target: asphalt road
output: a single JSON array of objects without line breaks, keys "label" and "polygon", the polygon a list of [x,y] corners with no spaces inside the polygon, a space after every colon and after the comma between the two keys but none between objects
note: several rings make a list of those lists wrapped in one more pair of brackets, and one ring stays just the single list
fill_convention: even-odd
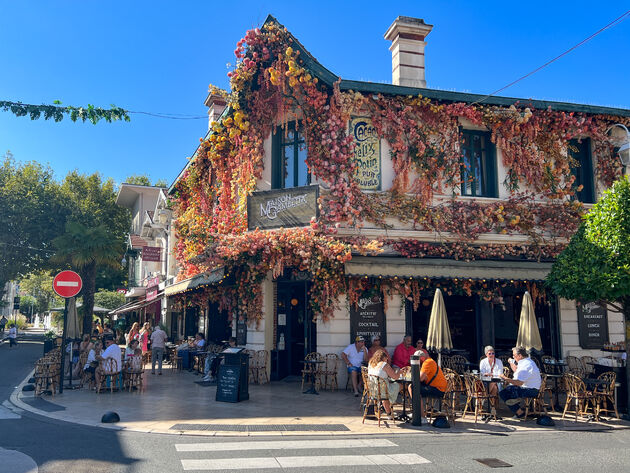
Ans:
[{"label": "asphalt road", "polygon": [[[0,473],[79,473],[118,472],[143,473],[197,471],[245,471],[259,473],[276,473],[282,471],[301,471],[347,473],[374,471],[393,472],[430,472],[489,471],[489,467],[474,459],[495,458],[512,465],[509,471],[533,473],[614,471],[619,472],[630,471],[630,431],[578,432],[543,431],[504,435],[454,434],[442,431],[428,435],[338,437],[334,436],[292,437],[212,437],[161,435],[113,431],[60,422],[23,412],[17,414],[0,407]],[[18,349],[9,349],[7,344],[0,345],[0,403],[8,398],[14,388],[26,375],[43,350],[39,335],[31,335],[20,341]]]}]

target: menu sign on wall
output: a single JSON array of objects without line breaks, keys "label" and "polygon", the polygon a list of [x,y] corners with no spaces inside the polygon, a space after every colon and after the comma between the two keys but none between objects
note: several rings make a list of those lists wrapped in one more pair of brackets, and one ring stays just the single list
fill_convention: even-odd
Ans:
[{"label": "menu sign on wall", "polygon": [[248,227],[249,231],[257,228],[264,229],[298,227],[308,226],[313,217],[318,218],[318,207],[319,185],[255,192],[247,197]]},{"label": "menu sign on wall", "polygon": [[578,303],[577,307],[579,340],[581,348],[586,349],[600,349],[609,341],[607,313],[606,307],[594,302],[587,302],[585,303]]},{"label": "menu sign on wall", "polygon": [[381,337],[381,345],[385,347],[387,343],[386,336],[386,327],[384,306],[382,293],[375,295],[365,292],[364,296],[360,297],[357,305],[350,303],[350,322],[351,342],[354,342],[356,336],[362,336],[370,343],[373,336],[378,335]]},{"label": "menu sign on wall", "polygon": [[381,190],[381,170],[380,147],[380,140],[371,119],[366,117],[354,117],[350,123],[350,128],[354,143],[354,161],[356,166],[355,177],[361,190]]}]

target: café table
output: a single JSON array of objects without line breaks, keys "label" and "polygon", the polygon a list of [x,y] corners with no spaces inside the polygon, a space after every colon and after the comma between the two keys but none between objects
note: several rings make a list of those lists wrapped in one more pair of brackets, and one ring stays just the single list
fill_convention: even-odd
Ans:
[{"label": "caf\u00e9 table", "polygon": [[403,399],[402,403],[403,407],[402,413],[397,416],[397,420],[407,423],[411,421],[410,417],[407,413],[406,408],[408,396],[408,388],[412,383],[411,379],[408,379],[404,377],[403,378],[393,379],[391,380],[400,384],[402,388],[403,395]]},{"label": "caf\u00e9 table", "polygon": [[299,362],[305,365],[305,367],[310,364],[310,373],[308,373],[311,378],[311,384],[310,388],[303,392],[303,394],[310,394],[319,395],[315,387],[315,380],[317,369],[317,365],[324,363],[324,360],[302,360]]}]

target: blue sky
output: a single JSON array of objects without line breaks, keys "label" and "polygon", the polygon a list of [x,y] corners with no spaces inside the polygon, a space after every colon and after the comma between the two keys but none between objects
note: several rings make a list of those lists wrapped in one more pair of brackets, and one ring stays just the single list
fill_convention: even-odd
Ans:
[{"label": "blue sky", "polygon": [[[234,63],[234,46],[248,29],[261,25],[269,12],[288,28],[324,66],[346,79],[391,82],[391,54],[383,35],[398,14],[422,18],[435,27],[427,38],[426,59],[427,84],[432,88],[485,94],[494,91],[558,55],[625,12],[627,4],[611,1],[589,2],[409,1],[387,2],[354,1],[280,2],[256,1],[223,2],[209,1],[123,1],[95,2],[58,0],[53,2],[0,0],[0,99],[40,104],[60,100],[67,105],[117,105],[128,110],[206,116],[204,101],[209,83],[227,88],[228,63]],[[164,179],[170,183],[175,178],[207,129],[207,119],[175,120],[133,115],[131,123],[98,124],[34,121],[0,111],[0,154],[10,149],[17,160],[49,163],[60,179],[73,168],[85,173],[99,172],[119,183],[130,174],[148,174],[153,180]],[[501,95],[630,108],[630,18],[531,77],[505,91]]]}]

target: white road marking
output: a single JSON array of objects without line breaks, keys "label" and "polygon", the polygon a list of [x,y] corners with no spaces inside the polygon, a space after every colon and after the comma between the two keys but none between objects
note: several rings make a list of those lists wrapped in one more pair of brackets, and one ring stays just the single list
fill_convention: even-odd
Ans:
[{"label": "white road marking", "polygon": [[35,461],[29,456],[17,451],[0,448],[0,471],[15,473],[38,473],[38,467]]},{"label": "white road marking", "polygon": [[3,406],[0,406],[0,420],[13,419],[20,419],[21,417],[19,414],[15,413],[11,410]]},{"label": "white road marking", "polygon": [[185,459],[181,461],[184,470],[229,470],[275,468],[296,468],[346,466],[404,465],[414,465],[431,463],[430,461],[416,454],[392,454],[390,455],[353,455],[309,456],[245,458],[236,460],[231,458],[227,459]]},{"label": "white road marking", "polygon": [[264,450],[284,450],[307,449],[330,449],[355,448],[394,447],[398,445],[386,439],[348,439],[346,440],[336,439],[334,440],[309,440],[287,441],[262,441],[240,442],[202,443],[178,444],[175,445],[177,451],[182,452],[208,452],[231,451]]}]

